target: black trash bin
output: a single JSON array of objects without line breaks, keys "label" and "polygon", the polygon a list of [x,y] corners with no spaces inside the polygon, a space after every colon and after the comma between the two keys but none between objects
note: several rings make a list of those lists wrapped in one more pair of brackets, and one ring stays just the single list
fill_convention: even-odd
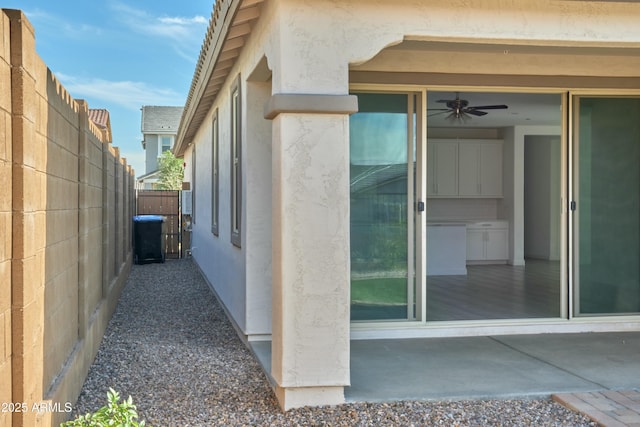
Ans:
[{"label": "black trash bin", "polygon": [[133,217],[134,253],[134,264],[143,264],[153,262],[157,262],[164,263],[165,259],[164,244],[164,234],[163,229],[164,217],[157,215],[138,215]]}]

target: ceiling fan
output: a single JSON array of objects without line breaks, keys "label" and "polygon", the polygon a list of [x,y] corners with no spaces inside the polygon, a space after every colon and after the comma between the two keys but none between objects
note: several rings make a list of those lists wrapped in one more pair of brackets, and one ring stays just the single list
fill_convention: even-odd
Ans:
[{"label": "ceiling fan", "polygon": [[460,99],[459,93],[456,93],[456,98],[452,100],[439,100],[435,102],[446,104],[447,108],[437,109],[428,109],[428,117],[449,113],[450,114],[446,117],[451,121],[461,120],[465,122],[475,116],[481,117],[489,113],[482,110],[506,109],[509,107],[503,104],[501,105],[469,106],[469,101],[464,99]]}]

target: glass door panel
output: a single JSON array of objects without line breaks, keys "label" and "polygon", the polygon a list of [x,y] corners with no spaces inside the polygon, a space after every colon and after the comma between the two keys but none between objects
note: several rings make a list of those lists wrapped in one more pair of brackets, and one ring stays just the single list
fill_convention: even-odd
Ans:
[{"label": "glass door panel", "polygon": [[575,140],[574,151],[576,207],[574,225],[577,229],[574,245],[576,258],[574,269],[575,283],[575,310],[577,315],[625,314],[640,312],[640,98],[620,97],[578,97],[575,101]]},{"label": "glass door panel", "polygon": [[413,150],[410,151],[410,118],[408,114],[410,98],[408,94],[368,93],[358,93],[359,112],[350,117],[350,184],[351,206],[350,220],[351,250],[351,320],[373,320],[408,319],[408,303],[413,300],[413,295],[409,295],[409,289],[413,294],[413,276],[408,272],[412,270],[413,255],[409,255],[408,235],[412,232],[413,210],[407,208],[412,204],[411,189],[413,185],[407,177],[413,177]]}]

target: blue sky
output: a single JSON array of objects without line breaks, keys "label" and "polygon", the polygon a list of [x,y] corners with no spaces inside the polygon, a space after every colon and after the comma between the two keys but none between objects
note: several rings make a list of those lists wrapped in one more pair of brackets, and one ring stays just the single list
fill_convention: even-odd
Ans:
[{"label": "blue sky", "polygon": [[37,52],[74,98],[87,100],[90,108],[104,108],[109,110],[113,135],[113,144],[120,148],[121,155],[134,167],[137,176],[144,174],[144,153],[141,143],[141,106],[146,105],[162,105],[183,106],[191,83],[195,66],[213,7],[213,0],[134,0],[82,0],[0,0],[0,7],[22,10],[35,28]]}]

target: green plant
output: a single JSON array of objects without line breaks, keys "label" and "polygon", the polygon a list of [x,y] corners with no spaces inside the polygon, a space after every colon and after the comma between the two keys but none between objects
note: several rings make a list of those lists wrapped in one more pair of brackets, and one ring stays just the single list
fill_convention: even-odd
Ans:
[{"label": "green plant", "polygon": [[158,165],[159,171],[159,188],[163,190],[179,190],[182,188],[183,174],[184,174],[183,161],[181,158],[176,158],[170,150],[166,150],[161,154]]},{"label": "green plant", "polygon": [[107,394],[108,404],[99,409],[95,412],[79,416],[75,419],[61,424],[61,427],[104,427],[108,426],[119,427],[145,427],[145,421],[137,421],[138,417],[136,405],[134,405],[131,396],[119,403],[120,397],[118,392],[110,388]]}]

